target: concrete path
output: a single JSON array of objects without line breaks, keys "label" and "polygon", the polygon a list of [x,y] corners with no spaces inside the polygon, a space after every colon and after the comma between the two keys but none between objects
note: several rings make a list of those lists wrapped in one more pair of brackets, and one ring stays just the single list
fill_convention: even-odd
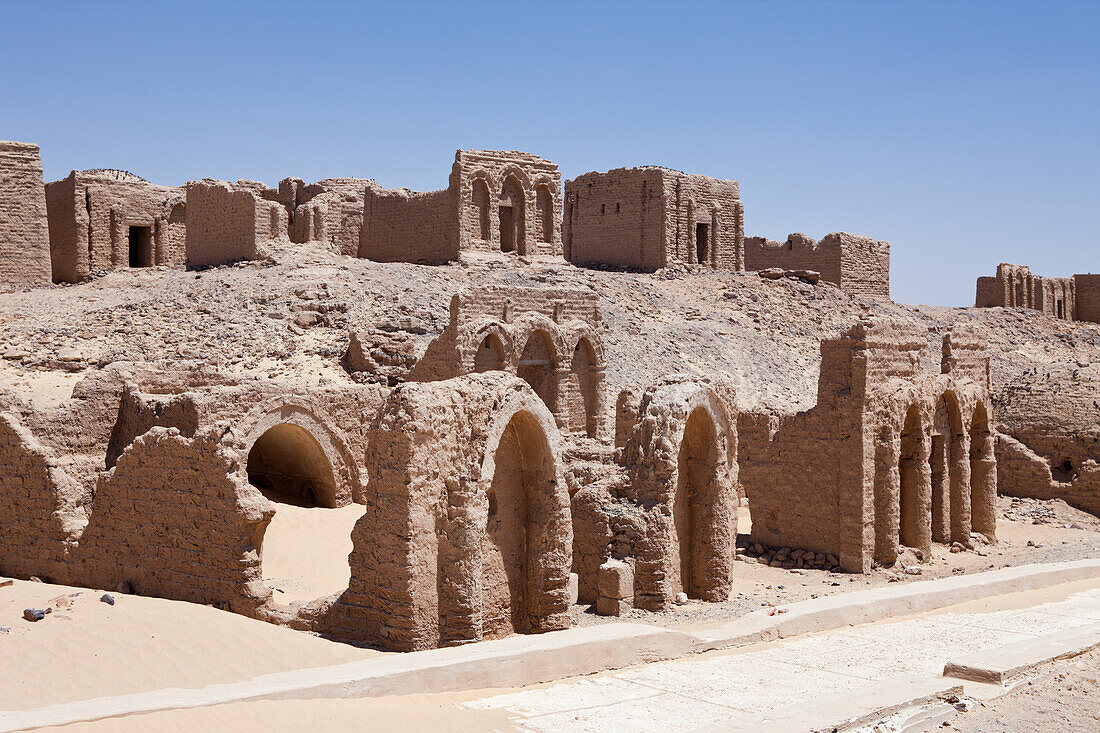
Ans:
[{"label": "concrete path", "polygon": [[951,613],[843,629],[812,636],[779,641],[754,650],[713,652],[594,677],[566,681],[534,689],[465,702],[472,709],[503,709],[515,716],[518,729],[542,732],[628,730],[636,732],[710,728],[729,730],[798,730],[787,723],[800,708],[811,708],[836,700],[887,700],[884,687],[912,687],[914,698],[958,685],[960,680],[942,679],[943,666],[952,659],[1100,622],[1100,588],[1071,595],[1067,600],[1022,609],[982,613]]}]

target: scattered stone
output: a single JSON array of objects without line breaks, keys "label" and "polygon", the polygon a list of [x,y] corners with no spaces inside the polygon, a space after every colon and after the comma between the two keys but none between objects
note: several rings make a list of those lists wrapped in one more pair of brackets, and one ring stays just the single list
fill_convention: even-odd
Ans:
[{"label": "scattered stone", "polygon": [[[101,596],[99,600],[104,603],[112,606],[115,605],[115,601],[114,597],[106,593]],[[576,603],[575,598],[572,603]]]},{"label": "scattered stone", "polygon": [[46,615],[52,612],[52,609],[47,607],[45,610],[29,608],[23,610],[23,618],[28,621],[32,622],[36,622],[44,619]]},{"label": "scattered stone", "polygon": [[904,570],[906,574],[911,575],[922,575],[922,568],[918,566],[906,566]]},{"label": "scattered stone", "polygon": [[684,605],[688,603],[688,598],[687,593],[681,592],[676,595],[675,599],[675,603],[679,605]]}]

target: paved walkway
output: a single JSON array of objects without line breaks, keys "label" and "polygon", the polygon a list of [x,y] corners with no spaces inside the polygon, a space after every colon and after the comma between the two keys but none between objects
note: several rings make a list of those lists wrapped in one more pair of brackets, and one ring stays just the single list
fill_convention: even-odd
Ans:
[{"label": "paved walkway", "polygon": [[[940,676],[947,661],[970,653],[1100,621],[1100,588],[1074,594],[1065,600],[1022,609],[980,613],[949,613],[890,623],[878,623],[774,643],[754,651],[714,652],[591,677],[574,679],[518,692],[482,698],[464,704],[471,709],[502,709],[515,716],[518,729],[543,732],[629,730],[639,733],[708,727],[722,720],[722,727],[750,729],[773,716],[781,717],[793,707],[812,705],[836,697],[870,693],[887,681],[931,680]],[[944,679],[944,688],[958,682]]]}]

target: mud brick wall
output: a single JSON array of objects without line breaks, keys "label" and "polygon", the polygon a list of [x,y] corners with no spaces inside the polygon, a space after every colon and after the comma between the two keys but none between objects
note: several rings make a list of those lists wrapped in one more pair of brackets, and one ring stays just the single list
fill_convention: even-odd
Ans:
[{"label": "mud brick wall", "polygon": [[1077,508],[1095,514],[1100,514],[1100,464],[1090,459],[1079,465],[1072,476],[1062,476],[1064,481],[1057,480],[1052,474],[1050,461],[1031,450],[1027,445],[1008,435],[999,435],[996,444],[998,487],[999,493],[1010,496],[1040,499],[1060,499]]},{"label": "mud brick wall", "polygon": [[[556,164],[539,156],[517,151],[458,150],[449,180],[449,188],[456,196],[459,227],[459,249],[464,252],[501,252],[499,203],[507,181],[510,177],[521,191],[523,199],[523,241],[517,242],[516,253],[527,256],[558,257],[562,256],[562,190],[560,173]],[[487,240],[482,238],[482,213],[475,195],[475,183],[478,179],[484,183],[488,193],[486,226],[489,236]]]},{"label": "mud brick wall", "polygon": [[208,179],[187,183],[187,266],[194,267],[225,264],[236,261],[254,259],[262,255],[263,242],[288,239],[288,216],[281,204],[261,198],[245,181],[234,184]]},{"label": "mud brick wall", "polygon": [[791,234],[784,243],[757,237],[745,238],[745,269],[752,271],[773,268],[792,270],[813,270],[819,272],[824,281],[836,285],[851,295],[880,300],[889,300],[889,243],[862,236],[840,232],[829,234],[819,242],[803,234]]},{"label": "mud brick wall", "polygon": [[46,186],[54,280],[60,282],[79,282],[93,272],[130,266],[129,243],[129,226],[149,227],[155,244],[145,265],[183,265],[185,257],[186,212],[182,188],[156,185],[123,171],[72,171],[69,176]]},{"label": "mud brick wall", "polygon": [[358,252],[359,257],[385,262],[411,262],[425,264],[439,264],[456,259],[458,255],[458,225],[454,192],[449,189],[427,193],[417,193],[407,189],[387,190],[365,189],[362,228]]},{"label": "mud brick wall", "polygon": [[550,414],[527,385],[514,377],[496,372],[431,383],[411,383],[399,386],[390,396],[372,433],[366,462],[369,481],[365,514],[354,529],[350,587],[315,622],[315,629],[339,639],[376,644],[388,649],[413,650],[495,637],[513,631],[544,631],[569,625],[567,592],[572,538],[567,490],[560,474],[560,442]]},{"label": "mud brick wall", "polygon": [[1027,266],[1002,263],[997,266],[996,277],[979,277],[975,302],[977,307],[1015,307],[1036,309],[1052,317],[1070,320],[1082,320],[1078,314],[1077,297],[1077,276],[1070,278],[1052,278],[1033,275]]},{"label": "mud brick wall", "polygon": [[996,277],[982,276],[977,279],[976,290],[975,307],[994,307],[997,294],[997,281]]},{"label": "mud brick wall", "polygon": [[0,413],[0,545],[0,575],[22,578],[36,576],[48,581],[63,583],[73,582],[67,562],[68,553],[77,539],[85,521],[84,506],[90,498],[90,493],[68,475],[59,463],[53,451],[39,443],[10,413]]},{"label": "mud brick wall", "polygon": [[[354,257],[359,253],[366,190],[379,188],[374,180],[351,178],[323,179],[307,187],[298,179],[287,179],[279,184],[282,198],[288,198],[286,190],[291,189],[289,208],[291,214],[291,239],[296,242],[321,241],[337,252]],[[293,185],[285,185],[289,180]]]},{"label": "mud brick wall", "polygon": [[81,541],[77,574],[84,585],[111,589],[127,582],[139,594],[215,605],[250,614],[272,593],[262,582],[259,551],[264,531],[275,509],[246,479],[238,447],[221,445],[218,430],[204,431],[189,439],[172,428],[154,428],[134,441],[119,458],[115,467],[101,477]]},{"label": "mud brick wall", "polygon": [[[652,271],[674,262],[709,265],[720,269],[744,270],[744,214],[737,183],[655,167],[644,167],[587,173],[566,183],[564,237],[565,256],[569,261],[580,264],[601,264]],[[698,224],[706,224],[703,260],[699,259]]]},{"label": "mud brick wall", "polygon": [[606,173],[588,173],[565,183],[566,210],[563,233],[566,259],[577,264],[605,264],[618,267],[637,267],[643,269],[657,269],[665,265],[665,208],[663,204],[660,170],[653,168],[611,170]]},{"label": "mud brick wall", "polygon": [[0,290],[47,285],[51,282],[51,270],[46,201],[38,146],[32,144],[0,140]]},{"label": "mud brick wall", "polygon": [[465,290],[453,296],[451,303],[451,323],[456,328],[484,317],[507,323],[517,313],[538,313],[555,321],[580,320],[598,329],[602,321],[598,297],[594,291],[564,288],[533,288],[488,286],[483,288]]},{"label": "mud brick wall", "polygon": [[1096,323],[1100,323],[1100,275],[1094,274],[1074,274],[1076,301],[1076,311],[1075,316],[1076,320]]}]

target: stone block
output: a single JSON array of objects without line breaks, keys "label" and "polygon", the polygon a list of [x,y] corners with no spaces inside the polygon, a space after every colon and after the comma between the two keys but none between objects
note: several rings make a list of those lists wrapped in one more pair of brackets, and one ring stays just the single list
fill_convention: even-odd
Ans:
[{"label": "stone block", "polygon": [[626,600],[609,598],[605,596],[600,596],[597,600],[596,607],[596,611],[599,615],[619,617],[627,613],[632,607],[631,603]]},{"label": "stone block", "polygon": [[612,599],[633,599],[634,574],[632,566],[619,560],[611,559],[599,567],[598,584],[599,596],[602,598],[606,597]]}]

